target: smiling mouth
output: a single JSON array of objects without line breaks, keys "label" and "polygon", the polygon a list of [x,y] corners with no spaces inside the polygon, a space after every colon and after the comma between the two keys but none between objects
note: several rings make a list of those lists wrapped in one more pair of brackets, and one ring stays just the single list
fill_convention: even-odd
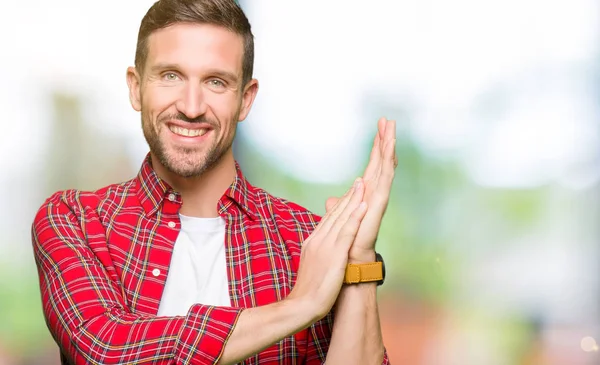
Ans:
[{"label": "smiling mouth", "polygon": [[208,131],[209,130],[204,128],[200,129],[191,129],[183,128],[178,126],[170,125],[169,130],[175,134],[180,136],[191,137],[196,137],[205,135]]}]

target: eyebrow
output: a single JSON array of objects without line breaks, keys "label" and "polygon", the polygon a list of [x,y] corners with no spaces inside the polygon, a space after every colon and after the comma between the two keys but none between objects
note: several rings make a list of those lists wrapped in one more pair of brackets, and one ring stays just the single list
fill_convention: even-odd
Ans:
[{"label": "eyebrow", "polygon": [[209,69],[207,73],[228,80],[232,82],[237,82],[239,78],[237,75],[231,72],[223,70],[215,69]]},{"label": "eyebrow", "polygon": [[[217,77],[225,79],[231,82],[237,82],[240,78],[235,74],[228,71],[217,69],[207,69],[206,73]],[[157,73],[168,70],[179,70],[181,69],[179,65],[170,63],[159,63],[152,66],[150,69],[152,73]]]}]

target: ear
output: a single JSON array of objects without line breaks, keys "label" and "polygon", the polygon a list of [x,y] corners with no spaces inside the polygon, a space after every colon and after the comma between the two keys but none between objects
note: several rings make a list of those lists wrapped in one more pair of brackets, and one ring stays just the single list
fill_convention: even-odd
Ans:
[{"label": "ear", "polygon": [[128,67],[126,77],[129,90],[129,96],[130,102],[134,110],[141,111],[141,96],[140,91],[141,79],[140,75],[135,67]]},{"label": "ear", "polygon": [[239,118],[240,122],[244,120],[248,115],[250,111],[258,91],[258,80],[254,79],[251,79],[244,88],[242,96],[242,103]]}]

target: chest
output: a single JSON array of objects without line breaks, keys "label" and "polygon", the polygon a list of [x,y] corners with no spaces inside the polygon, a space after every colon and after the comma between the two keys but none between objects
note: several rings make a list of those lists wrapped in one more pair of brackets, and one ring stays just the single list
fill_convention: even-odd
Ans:
[{"label": "chest", "polygon": [[[287,296],[293,287],[301,253],[301,243],[305,237],[293,224],[276,218],[251,220],[244,216],[224,216],[225,229],[222,237],[231,303],[233,306],[247,308],[265,305],[281,300]],[[106,226],[107,253],[114,269],[114,279],[119,280],[127,306],[134,312],[153,315],[157,313],[170,268],[175,244],[180,233],[181,223],[177,214],[161,214],[155,217],[146,217],[142,215],[134,222],[119,222],[118,217],[111,224]]]},{"label": "chest", "polygon": [[[99,215],[97,224],[89,225],[83,228],[91,248],[119,290],[125,305],[135,314],[157,315],[171,264],[175,244],[180,233],[181,222],[177,213],[162,212],[152,217],[145,216],[143,211],[125,210],[117,214]],[[302,243],[313,229],[307,224],[302,224],[289,216],[274,215],[267,218],[251,219],[244,215],[224,215],[224,230],[222,240],[225,256],[230,301],[232,306],[246,308],[267,305],[285,298],[293,288],[299,263]],[[244,361],[244,365],[263,364],[302,364],[307,352],[309,331],[305,330],[287,338]]]}]

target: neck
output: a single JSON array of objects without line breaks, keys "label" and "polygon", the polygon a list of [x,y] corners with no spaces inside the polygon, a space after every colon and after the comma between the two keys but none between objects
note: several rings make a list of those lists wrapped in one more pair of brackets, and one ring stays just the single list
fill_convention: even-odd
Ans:
[{"label": "neck", "polygon": [[151,156],[153,166],[158,176],[169,184],[173,189],[181,194],[183,204],[180,210],[181,214],[188,216],[204,218],[218,217],[217,206],[218,202],[226,191],[234,181],[236,175],[235,164],[232,149],[229,149],[217,163],[199,176],[190,178],[184,178],[173,173],[164,168],[153,154]]}]

